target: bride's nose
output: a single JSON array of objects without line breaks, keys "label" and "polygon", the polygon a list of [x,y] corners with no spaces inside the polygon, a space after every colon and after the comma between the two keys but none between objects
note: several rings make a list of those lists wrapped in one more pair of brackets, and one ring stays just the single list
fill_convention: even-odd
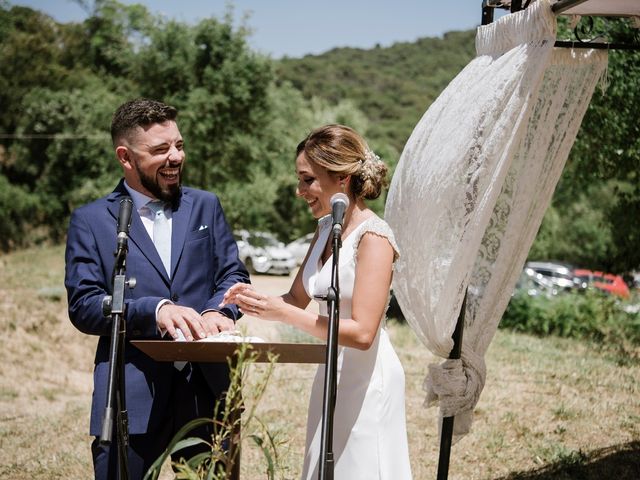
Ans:
[{"label": "bride's nose", "polygon": [[295,192],[298,197],[302,197],[304,194],[304,188],[305,184],[303,181],[299,181],[296,186],[296,188]]}]

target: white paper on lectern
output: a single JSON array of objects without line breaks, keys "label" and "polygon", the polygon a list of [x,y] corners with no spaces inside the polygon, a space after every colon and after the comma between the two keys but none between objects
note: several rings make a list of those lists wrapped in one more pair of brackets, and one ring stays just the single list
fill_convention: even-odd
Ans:
[{"label": "white paper on lectern", "polygon": [[[253,336],[246,336],[238,331],[224,331],[217,334],[209,336],[203,339],[195,340],[199,342],[232,342],[241,343],[245,342],[254,343],[265,343],[265,341],[261,338]],[[174,341],[187,341],[180,329],[176,329],[177,337]]]}]

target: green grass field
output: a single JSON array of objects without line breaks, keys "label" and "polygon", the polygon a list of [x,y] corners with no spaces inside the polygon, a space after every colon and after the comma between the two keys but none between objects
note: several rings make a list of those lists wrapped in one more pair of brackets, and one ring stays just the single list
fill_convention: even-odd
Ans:
[{"label": "green grass field", "polygon": [[[449,475],[450,480],[494,479],[526,479],[635,480],[640,478],[640,364],[620,365],[607,355],[575,340],[544,338],[498,331],[487,355],[487,382],[476,411],[472,433],[452,447]],[[63,247],[35,248],[0,257],[0,329],[4,336],[0,356],[0,479],[86,479],[92,477],[88,430],[93,355],[96,339],[77,332],[67,319],[63,283]],[[316,366],[278,364],[258,409],[260,417],[280,441],[278,478],[297,479],[303,455],[307,396]],[[406,371],[408,428],[414,479],[436,479],[439,443],[436,410],[424,408],[423,380],[429,364],[439,361],[418,342],[408,326],[391,323],[388,330]],[[247,443],[242,454],[242,480],[267,478],[260,453]],[[291,332],[271,324],[269,334],[290,340]],[[262,277],[255,279],[263,285],[289,279]],[[253,366],[257,377],[261,366]],[[166,471],[162,478],[173,477]]]}]

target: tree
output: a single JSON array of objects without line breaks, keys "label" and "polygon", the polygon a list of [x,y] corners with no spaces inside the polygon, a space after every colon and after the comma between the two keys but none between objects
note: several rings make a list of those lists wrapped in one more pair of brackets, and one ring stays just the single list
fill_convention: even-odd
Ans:
[{"label": "tree", "polygon": [[[640,268],[640,224],[637,220],[640,209],[640,125],[637,118],[640,107],[640,52],[622,50],[609,52],[609,65],[606,80],[606,90],[602,93],[596,91],[584,119],[557,192],[555,203],[563,217],[572,214],[561,206],[571,205],[575,199],[594,188],[611,186],[608,191],[612,198],[600,206],[602,210],[602,231],[610,232],[610,243],[604,255],[592,258],[590,263],[604,266],[613,271],[624,272]],[[623,43],[637,42],[633,28],[624,19],[610,23],[612,41]]]},{"label": "tree", "polygon": [[88,41],[88,48],[89,64],[94,72],[103,75],[110,75],[118,77],[125,77],[133,72],[135,60],[136,51],[144,45],[150,32],[155,27],[156,21],[142,4],[126,5],[115,0],[95,0],[93,12],[83,23]]},{"label": "tree", "polygon": [[0,174],[0,251],[7,251],[18,246],[29,245],[26,240],[29,227],[32,223],[33,214],[37,211],[37,198],[32,194],[27,193],[22,189],[11,184],[4,175]]},{"label": "tree", "polygon": [[16,119],[20,116],[20,101],[30,89],[45,84],[50,85],[54,88],[63,88],[71,73],[59,64],[61,49],[58,39],[60,31],[57,24],[49,17],[37,11],[24,7],[13,6],[9,9],[0,3],[0,103],[3,113],[0,117],[0,130],[4,133],[14,132]]},{"label": "tree", "polygon": [[44,88],[36,88],[26,95],[21,105],[22,111],[16,130],[17,135],[27,137],[12,146],[10,153],[14,160],[11,169],[14,184],[37,196],[39,213],[49,226],[54,238],[60,238],[66,229],[66,218],[72,209],[109,191],[119,175],[108,132],[113,106],[120,100],[99,83],[81,89],[54,91]]}]

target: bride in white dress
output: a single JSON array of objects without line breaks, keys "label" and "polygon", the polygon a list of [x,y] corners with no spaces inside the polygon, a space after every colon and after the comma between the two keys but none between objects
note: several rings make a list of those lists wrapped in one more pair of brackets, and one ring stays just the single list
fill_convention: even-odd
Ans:
[{"label": "bride in white dress", "polygon": [[[318,219],[318,227],[309,250],[289,292],[279,297],[262,294],[246,284],[236,284],[225,295],[224,303],[237,303],[243,312],[267,320],[277,320],[296,327],[326,341],[328,320],[326,302],[320,301],[318,315],[304,309],[316,295],[326,295],[331,279],[332,254],[330,235],[332,224],[330,198],[337,192],[345,192],[351,201],[345,215],[339,261],[340,310],[337,389],[333,428],[334,476],[335,480],[403,480],[411,478],[405,419],[404,372],[384,328],[384,316],[388,305],[393,266],[398,253],[393,234],[388,225],[366,206],[364,200],[378,197],[386,183],[387,168],[368,147],[362,137],[347,126],[328,125],[312,132],[297,148],[296,171],[298,178],[297,194],[307,202],[314,217]],[[302,479],[318,479],[325,365],[319,365],[310,395],[305,454]]]}]

